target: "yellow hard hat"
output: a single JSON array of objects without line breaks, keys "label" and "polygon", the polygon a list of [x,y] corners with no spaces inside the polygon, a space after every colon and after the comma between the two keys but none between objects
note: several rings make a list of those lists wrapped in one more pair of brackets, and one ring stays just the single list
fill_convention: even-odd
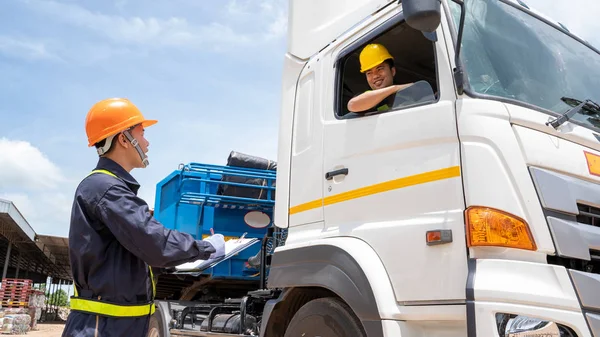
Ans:
[{"label": "yellow hard hat", "polygon": [[379,44],[369,44],[361,51],[360,55],[361,73],[363,73],[370,69],[375,67],[380,64],[389,59],[394,59],[388,51],[383,45]]}]

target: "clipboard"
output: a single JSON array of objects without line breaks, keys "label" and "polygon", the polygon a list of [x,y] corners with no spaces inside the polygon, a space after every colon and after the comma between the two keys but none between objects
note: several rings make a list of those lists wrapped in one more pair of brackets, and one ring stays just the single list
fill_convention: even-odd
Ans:
[{"label": "clipboard", "polygon": [[257,243],[261,240],[257,238],[243,238],[239,239],[231,239],[225,242],[225,255],[221,257],[213,259],[203,260],[201,259],[179,265],[175,267],[175,274],[188,273],[200,273],[205,270],[213,267],[221,262],[226,260]]}]

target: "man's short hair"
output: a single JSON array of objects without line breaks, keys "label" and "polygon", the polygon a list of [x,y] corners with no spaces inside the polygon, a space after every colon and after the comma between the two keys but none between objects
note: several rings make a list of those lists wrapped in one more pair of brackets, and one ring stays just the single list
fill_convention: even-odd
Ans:
[{"label": "man's short hair", "polygon": [[389,65],[390,69],[393,68],[394,68],[395,65],[394,60],[390,59],[388,59],[383,62],[386,63]]}]

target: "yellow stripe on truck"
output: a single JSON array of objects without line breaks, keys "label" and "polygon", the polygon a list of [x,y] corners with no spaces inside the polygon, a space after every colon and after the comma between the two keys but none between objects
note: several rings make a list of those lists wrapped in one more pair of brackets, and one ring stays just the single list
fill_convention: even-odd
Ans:
[{"label": "yellow stripe on truck", "polygon": [[451,167],[410,176],[384,182],[341,193],[295,206],[290,208],[290,215],[295,214],[317,208],[367,196],[411,186],[437,181],[461,176],[460,175],[460,166]]}]

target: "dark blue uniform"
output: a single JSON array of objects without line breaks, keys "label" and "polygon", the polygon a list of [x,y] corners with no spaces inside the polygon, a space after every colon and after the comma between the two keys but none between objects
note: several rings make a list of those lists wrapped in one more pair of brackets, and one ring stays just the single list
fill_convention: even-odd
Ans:
[{"label": "dark blue uniform", "polygon": [[[101,173],[92,174],[84,179],[77,188],[72,210],[69,238],[71,267],[78,296],[82,298],[123,305],[150,303],[153,297],[148,265],[157,268],[167,268],[198,259],[207,259],[215,250],[211,244],[205,241],[195,240],[191,235],[167,229],[150,215],[147,203],[138,197],[137,193],[140,186],[134,178],[118,164],[108,158],[100,158],[96,169],[109,171],[117,177]],[[114,337],[118,336],[135,337],[146,336],[150,315],[139,317],[110,317],[87,313],[72,311],[69,316],[62,337]]]}]

